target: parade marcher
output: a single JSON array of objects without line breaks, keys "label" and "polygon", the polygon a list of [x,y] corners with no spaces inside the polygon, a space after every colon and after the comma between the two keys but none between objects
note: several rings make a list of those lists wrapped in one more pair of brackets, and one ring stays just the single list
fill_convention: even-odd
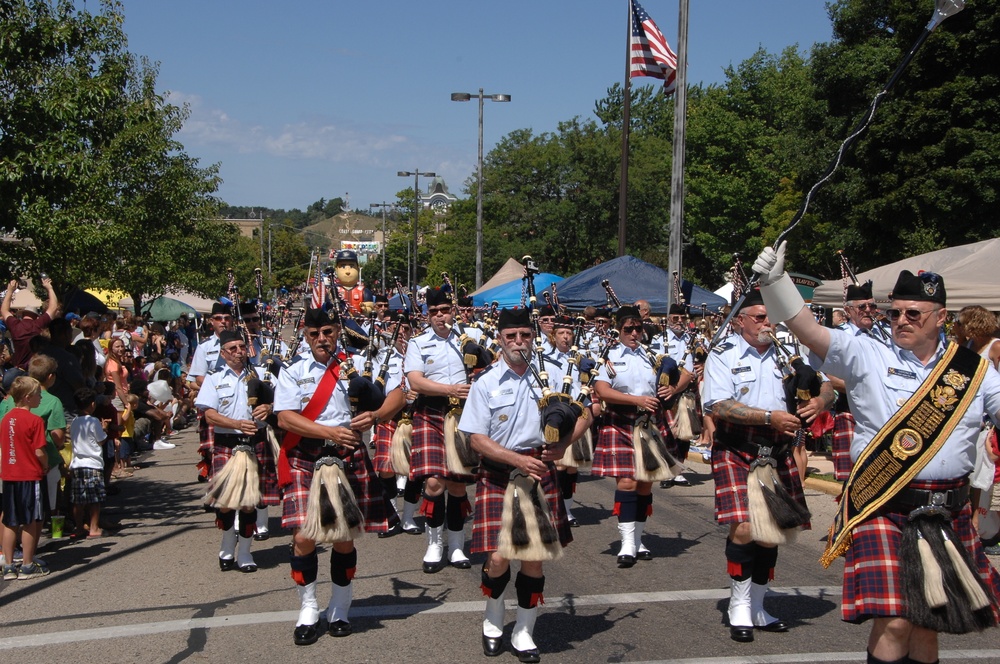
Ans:
[{"label": "parade marcher", "polygon": [[712,451],[712,466],[715,483],[715,517],[720,524],[730,526],[726,546],[727,570],[731,579],[731,594],[728,611],[731,639],[742,642],[752,642],[754,629],[772,632],[788,631],[788,624],[764,611],[763,601],[774,572],[778,551],[777,544],[788,539],[783,525],[780,533],[768,533],[767,541],[763,541],[768,514],[749,500],[748,481],[758,481],[753,469],[769,462],[776,472],[772,474],[795,503],[806,511],[801,480],[792,456],[793,436],[802,426],[801,418],[812,418],[833,404],[832,389],[827,381],[821,395],[813,398],[795,414],[787,411],[778,352],[768,333],[773,331],[758,290],[752,290],[733,319],[735,332],[709,354],[705,367],[704,404],[711,412],[716,426]]},{"label": "parade marcher", "polygon": [[[476,488],[476,507],[472,552],[488,554],[481,573],[481,587],[487,598],[482,637],[484,655],[493,657],[501,653],[504,622],[504,594],[511,577],[510,560],[521,560],[515,583],[518,607],[516,620],[511,637],[511,649],[521,662],[539,662],[540,655],[532,636],[545,583],[542,561],[554,559],[572,539],[559,493],[553,461],[561,457],[567,443],[584,432],[588,425],[588,418],[579,418],[573,431],[556,444],[545,445],[538,405],[543,393],[528,368],[533,334],[528,309],[512,310],[503,309],[498,324],[502,356],[496,363],[481,374],[472,387],[460,423],[460,429],[470,436],[472,446],[482,457]],[[505,526],[528,529],[528,524],[504,523],[505,504],[517,500],[527,511],[533,501],[526,496],[504,498],[512,493],[507,484],[516,481],[511,474],[528,477],[545,495],[531,515],[538,523],[537,530],[548,534],[548,545],[510,550],[504,544],[513,537],[502,532]],[[547,537],[532,532],[526,536],[545,542]]]},{"label": "parade marcher", "polygon": [[[299,360],[280,372],[276,386],[274,407],[280,426],[285,432],[278,464],[279,484],[284,488],[282,526],[293,530],[291,575],[298,588],[301,608],[294,632],[295,645],[310,645],[319,639],[322,627],[316,596],[318,565],[315,540],[304,532],[313,477],[319,464],[343,464],[343,470],[361,514],[359,526],[373,532],[386,532],[398,523],[397,515],[388,511],[384,494],[361,439],[360,432],[371,427],[382,414],[377,412],[362,412],[352,418],[347,380],[340,380],[340,363],[347,358],[336,346],[341,327],[339,315],[331,315],[319,309],[308,309],[304,317],[305,337],[311,351],[311,358]],[[352,529],[348,539],[332,542],[331,565],[333,592],[325,616],[330,636],[343,637],[351,634],[348,612],[353,596],[353,583],[357,562]],[[351,519],[341,512],[337,518],[351,524]]]},{"label": "parade marcher", "polygon": [[[467,569],[472,565],[463,551],[465,538],[464,522],[471,509],[466,493],[466,485],[474,480],[472,475],[448,471],[445,444],[445,429],[448,412],[456,406],[460,407],[469,394],[469,375],[460,343],[461,335],[453,326],[454,314],[448,293],[440,289],[427,289],[426,300],[429,322],[427,331],[411,339],[405,357],[406,376],[410,388],[420,395],[414,407],[409,480],[425,481],[424,500],[421,511],[425,518],[428,546],[423,559],[423,572],[434,573],[445,567],[443,531],[447,529],[448,563],[460,569]],[[479,333],[475,330],[467,330],[468,334]]]},{"label": "parade marcher", "polygon": [[[693,353],[689,352],[692,340],[692,335],[687,329],[688,316],[685,305],[678,303],[672,303],[669,309],[666,328],[661,335],[653,338],[660,341],[659,352],[664,353],[676,362],[678,366],[694,376],[695,370]],[[677,438],[676,443],[676,455],[679,461],[684,462],[690,449],[691,441]],[[661,488],[669,485],[686,486],[691,483],[680,473],[670,481],[661,482]],[[695,381],[689,381],[688,386],[696,387]],[[653,350],[657,350],[657,345],[653,344]]]},{"label": "parade marcher", "polygon": [[[201,386],[208,372],[222,367],[225,363],[220,352],[219,336],[224,330],[233,330],[233,318],[231,306],[216,301],[213,305],[209,321],[213,334],[196,346],[188,373],[188,380],[197,387]],[[212,473],[212,464],[211,460],[214,430],[202,414],[199,418],[199,445],[198,452],[202,459],[199,465],[199,481],[207,481]]]},{"label": "parade marcher", "polygon": [[856,427],[851,453],[854,466],[844,490],[822,562],[829,565],[838,555],[845,555],[842,619],[858,623],[874,618],[868,642],[868,663],[938,662],[938,632],[965,633],[997,624],[1000,576],[987,560],[972,524],[967,484],[983,412],[996,422],[1000,413],[1000,376],[976,352],[943,340],[941,334],[947,315],[945,282],[938,274],[901,272],[890,295],[891,340],[888,346],[869,337],[826,328],[816,323],[784,269],[785,243],[777,249],[764,249],[753,268],[761,277],[763,297],[775,319],[785,320],[792,331],[823,363],[822,367],[845,380]]},{"label": "parade marcher", "polygon": [[[650,560],[652,555],[641,539],[647,519],[652,513],[652,482],[672,478],[680,469],[675,459],[668,451],[671,436],[664,420],[663,400],[670,399],[684,390],[692,375],[682,371],[680,379],[674,386],[658,384],[657,370],[649,354],[640,344],[644,332],[638,310],[630,306],[623,306],[616,313],[616,326],[620,333],[619,344],[610,351],[607,364],[600,368],[595,385],[595,394],[607,404],[606,421],[599,429],[591,472],[593,476],[614,478],[616,482],[614,514],[618,516],[618,528],[621,539],[621,547],[617,560],[618,566],[624,568],[632,567],[637,559]],[[636,453],[637,443],[641,450]]]},{"label": "parade marcher", "polygon": [[[208,493],[225,492],[246,496],[238,507],[218,498],[214,500],[217,526],[223,533],[219,559],[220,570],[227,571],[237,568],[246,573],[258,571],[250,550],[256,530],[256,509],[261,502],[277,504],[278,492],[273,458],[268,449],[269,444],[262,428],[264,420],[272,413],[272,404],[249,404],[248,385],[252,378],[262,378],[264,371],[248,362],[247,345],[242,336],[233,331],[223,331],[218,338],[224,367],[208,371],[196,400],[196,407],[203,411],[205,420],[214,428],[212,452],[213,486]],[[224,470],[230,464],[252,464],[257,470],[248,474],[259,483],[256,487],[245,487],[247,475],[229,479],[233,487],[220,486],[227,474]],[[247,454],[245,458],[237,458],[237,454]],[[250,495],[258,499],[249,500]]]}]

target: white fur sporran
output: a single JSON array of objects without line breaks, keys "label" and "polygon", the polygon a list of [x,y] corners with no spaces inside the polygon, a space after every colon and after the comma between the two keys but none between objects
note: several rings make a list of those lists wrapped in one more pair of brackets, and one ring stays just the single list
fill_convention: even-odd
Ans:
[{"label": "white fur sporran", "polygon": [[537,561],[556,560],[562,556],[563,550],[551,518],[550,510],[540,483],[518,471],[514,472],[505,491],[497,553],[508,560]]},{"label": "white fur sporran", "polygon": [[246,445],[237,445],[221,471],[212,478],[205,496],[205,504],[218,509],[230,509],[235,510],[256,508],[261,499],[258,461],[252,448]]}]

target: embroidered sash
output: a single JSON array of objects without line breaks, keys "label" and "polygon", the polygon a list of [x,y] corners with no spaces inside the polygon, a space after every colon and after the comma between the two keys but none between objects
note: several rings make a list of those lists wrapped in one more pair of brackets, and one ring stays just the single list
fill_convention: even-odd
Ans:
[{"label": "embroidered sash", "polygon": [[938,364],[896,414],[885,423],[859,457],[844,488],[839,509],[829,533],[827,548],[820,560],[826,568],[850,547],[852,530],[875,513],[890,500],[924,468],[942,447],[974,400],[989,364],[976,353],[951,342]]},{"label": "embroidered sash", "polygon": [[[334,389],[339,379],[341,357],[335,357],[330,362],[309,402],[300,414],[308,420],[313,421],[323,412],[331,397]],[[282,441],[276,465],[279,486],[286,486],[292,482],[291,469],[287,457],[287,451],[295,447],[301,441],[302,435],[286,430]]]}]

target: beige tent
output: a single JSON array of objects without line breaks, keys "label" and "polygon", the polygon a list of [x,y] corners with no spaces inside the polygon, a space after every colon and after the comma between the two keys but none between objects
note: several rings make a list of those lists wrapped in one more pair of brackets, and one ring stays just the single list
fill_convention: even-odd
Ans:
[{"label": "beige tent", "polygon": [[[901,270],[907,269],[916,274],[920,270],[938,273],[944,278],[947,294],[948,309],[955,311],[969,305],[981,305],[992,311],[1000,311],[1000,237],[974,243],[948,248],[909,258],[858,274],[859,282],[873,281],[873,292],[876,300],[885,301],[894,285]],[[839,306],[843,304],[844,289],[842,280],[832,280],[825,282],[815,290],[813,302],[827,306]]]},{"label": "beige tent", "polygon": [[[182,302],[190,306],[198,313],[210,313],[213,305],[216,301],[207,299],[193,293],[181,290],[173,291],[169,289],[166,295]],[[122,308],[133,309],[133,301],[131,297],[124,297],[119,303]]]},{"label": "beige tent", "polygon": [[471,294],[476,295],[501,285],[509,283],[512,281],[524,278],[524,266],[511,256],[506,263],[486,282],[477,290]]}]

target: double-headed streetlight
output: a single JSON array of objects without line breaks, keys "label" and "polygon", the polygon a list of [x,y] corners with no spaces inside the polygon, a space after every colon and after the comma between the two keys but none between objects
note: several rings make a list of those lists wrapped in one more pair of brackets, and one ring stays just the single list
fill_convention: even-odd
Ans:
[{"label": "double-headed streetlight", "polygon": [[386,264],[387,239],[386,232],[386,208],[390,207],[394,207],[394,204],[387,203],[383,201],[382,203],[371,203],[369,208],[381,208],[382,218],[382,260],[381,283],[383,291],[387,294],[390,290],[387,285]]},{"label": "double-headed streetlight", "polygon": [[398,171],[397,176],[404,177],[414,176],[415,180],[414,188],[415,196],[415,200],[413,226],[413,253],[412,251],[413,265],[412,280],[409,287],[415,289],[418,282],[418,223],[419,211],[421,206],[419,184],[419,176],[433,177],[437,174],[433,172],[421,172],[417,169],[413,171]]},{"label": "double-headed streetlight", "polygon": [[497,102],[511,102],[511,96],[506,94],[498,94],[484,95],[482,87],[477,94],[463,93],[452,93],[451,101],[465,102],[478,97],[479,105],[478,149],[477,192],[476,254],[475,285],[477,291],[482,285],[482,267],[483,245],[482,211],[483,191],[483,120],[484,98]]}]

